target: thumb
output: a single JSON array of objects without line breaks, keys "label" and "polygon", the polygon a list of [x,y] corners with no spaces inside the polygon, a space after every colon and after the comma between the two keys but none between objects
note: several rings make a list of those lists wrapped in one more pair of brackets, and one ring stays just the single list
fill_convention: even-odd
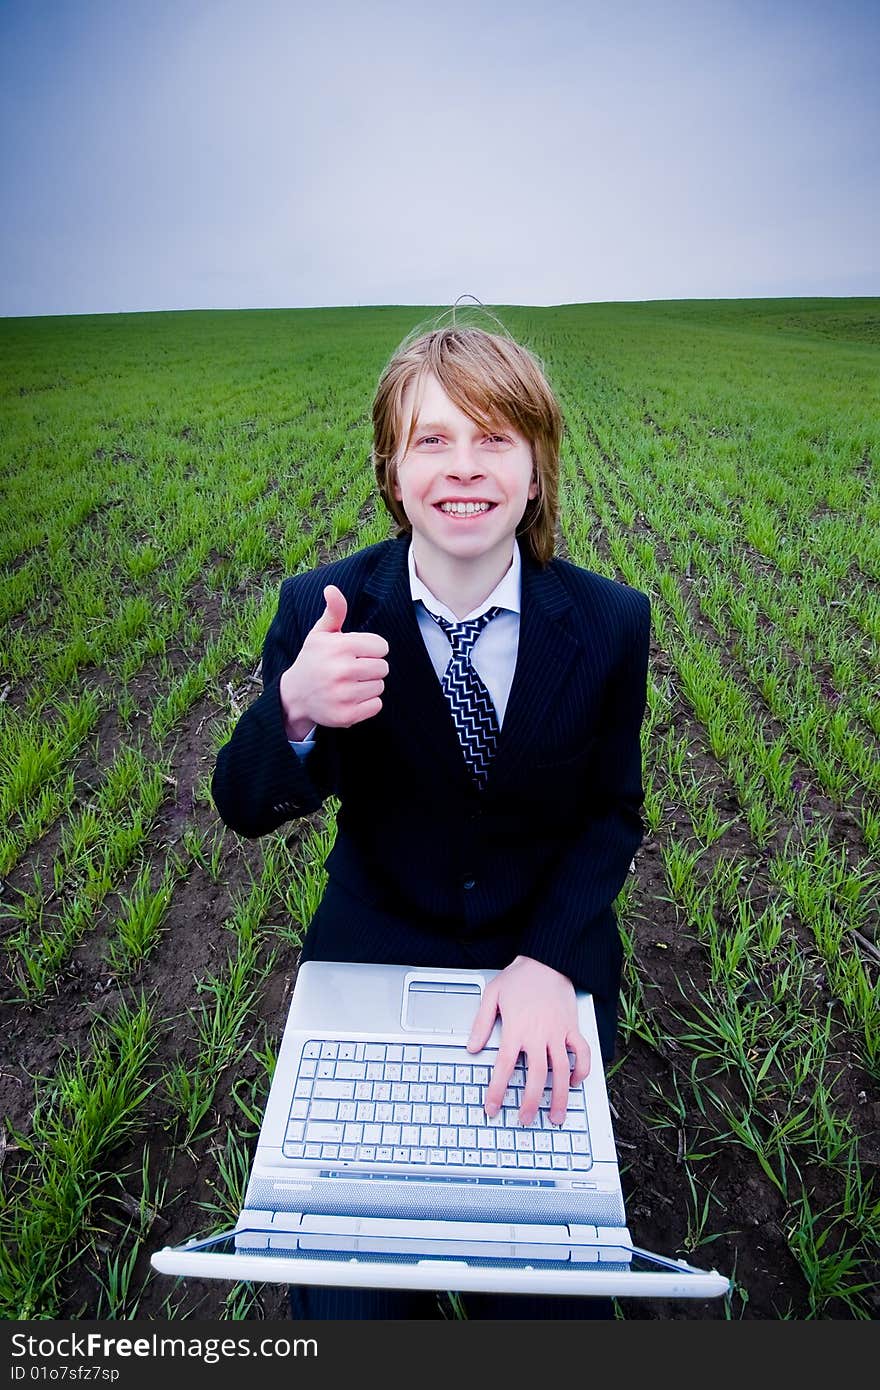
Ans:
[{"label": "thumb", "polygon": [[341,591],[335,585],[327,585],[323,591],[326,606],[324,611],[312,630],[331,632],[340,632],[347,612],[347,602]]},{"label": "thumb", "polygon": [[497,992],[493,982],[485,988],[480,1006],[473,1022],[467,1045],[468,1050],[472,1052],[478,1052],[484,1047],[492,1030],[497,1012]]}]

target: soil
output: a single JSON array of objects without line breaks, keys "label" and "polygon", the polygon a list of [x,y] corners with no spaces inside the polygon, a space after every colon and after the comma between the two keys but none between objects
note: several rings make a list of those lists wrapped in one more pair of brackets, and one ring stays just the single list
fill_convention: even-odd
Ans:
[{"label": "soil", "polygon": [[[807,1283],[786,1239],[792,1216],[781,1194],[749,1153],[733,1141],[715,1142],[689,1087],[690,1056],[678,1041],[696,987],[708,987],[706,954],[668,898],[660,857],[663,835],[688,824],[681,807],[669,807],[664,830],[646,838],[635,859],[636,887],[628,916],[636,970],[664,1043],[659,1049],[634,1036],[622,1036],[609,1081],[630,1229],[638,1245],[735,1276],[733,1298],[699,1301],[624,1300],[621,1313],[631,1319],[805,1318],[811,1315]],[[135,979],[121,985],[107,966],[107,942],[116,899],[107,900],[97,931],[75,949],[52,997],[39,1007],[0,1004],[0,1110],[7,1118],[4,1180],[13,1194],[22,1154],[15,1148],[15,1131],[29,1133],[36,1077],[50,1077],[68,1047],[87,1049],[94,1016],[144,992],[167,1025],[157,1037],[151,1072],[156,1076],[179,1052],[183,1030],[173,1025],[199,1002],[194,982],[224,962],[230,938],[222,923],[236,894],[249,885],[249,869],[259,867],[259,846],[238,844],[229,835],[219,882],[196,864],[176,889],[160,943]],[[149,1252],[217,1225],[204,1206],[217,1200],[215,1155],[229,1126],[249,1128],[235,1099],[260,1072],[252,1056],[239,1073],[219,1077],[210,1133],[187,1149],[173,1147],[175,1119],[158,1089],[151,1095],[143,1127],[108,1158],[104,1197],[94,1206],[91,1249],[64,1274],[56,1317],[82,1319],[99,1315],[101,1256],[116,1248],[141,1195],[144,1146],[148,1143],[151,1191],[166,1183],[163,1199],[155,1205],[131,1284],[141,1292],[132,1314],[139,1319],[168,1316],[169,1299],[175,1316],[220,1317],[230,1286],[212,1281],[176,1283],[149,1270]],[[213,764],[212,726],[229,685],[247,702],[254,692],[241,668],[223,672],[214,694],[199,703],[172,736],[174,785],[150,839],[156,862],[189,825],[213,832],[217,815],[198,793]],[[817,1013],[829,1009],[835,1026],[832,1058],[836,1112],[850,1115],[865,1171],[880,1158],[880,1104],[875,1080],[859,1065],[857,1048],[816,956],[813,971]],[[296,947],[283,943],[259,1005],[259,1016],[273,1045],[280,1037],[296,972]],[[687,706],[680,702],[671,713],[675,732],[688,737],[695,777],[711,779],[727,815],[736,816],[738,805]],[[719,856],[746,855],[753,861],[758,888],[768,869],[768,854],[751,845],[738,819],[700,862],[706,877]],[[685,1156],[696,1149],[709,1155],[691,1167],[700,1184],[701,1202],[711,1192],[705,1243],[695,1242]],[[839,1201],[839,1186],[825,1169],[805,1161],[802,1173],[814,1213]],[[33,866],[50,862],[57,830],[2,885],[5,900],[30,884]],[[284,1318],[284,1289],[269,1285],[260,1287],[247,1317]],[[833,846],[854,841],[852,812],[826,801],[819,809],[831,817]],[[102,764],[124,732],[110,712],[102,726]],[[86,752],[76,778],[84,798],[97,769]],[[838,1299],[820,1310],[824,1318],[850,1318],[851,1311]],[[670,1124],[667,1098],[683,1097],[684,1119]],[[147,698],[152,676],[147,669],[130,688]],[[651,653],[655,680],[669,665],[662,651]],[[880,1293],[874,1293],[873,1315],[880,1313]]]}]

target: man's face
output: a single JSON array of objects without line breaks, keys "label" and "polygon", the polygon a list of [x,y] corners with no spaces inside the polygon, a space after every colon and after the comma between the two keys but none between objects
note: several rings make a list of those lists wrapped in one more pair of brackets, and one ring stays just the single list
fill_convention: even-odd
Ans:
[{"label": "man's face", "polygon": [[[463,560],[480,558],[494,551],[511,553],[515,533],[529,500],[537,496],[532,450],[528,440],[504,423],[489,432],[470,419],[449,397],[432,373],[425,378],[412,443],[399,465],[393,495],[403,506],[422,556],[429,551]],[[415,389],[412,384],[404,397],[404,419],[408,421]]]}]

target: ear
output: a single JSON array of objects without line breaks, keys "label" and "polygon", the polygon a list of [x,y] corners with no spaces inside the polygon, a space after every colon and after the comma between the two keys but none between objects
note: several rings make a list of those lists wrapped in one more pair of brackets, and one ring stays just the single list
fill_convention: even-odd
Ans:
[{"label": "ear", "polygon": [[530,500],[534,500],[538,495],[539,488],[538,483],[537,476],[534,474],[529,487],[528,496]]}]

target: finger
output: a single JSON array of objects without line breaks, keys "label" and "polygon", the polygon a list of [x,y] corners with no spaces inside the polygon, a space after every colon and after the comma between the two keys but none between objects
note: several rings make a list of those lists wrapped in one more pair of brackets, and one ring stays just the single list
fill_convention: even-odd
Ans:
[{"label": "finger", "polygon": [[564,1121],[567,1109],[570,1080],[570,1067],[568,1054],[564,1045],[560,1043],[549,1048],[550,1059],[552,1070],[552,1085],[550,1105],[550,1123],[561,1125]]},{"label": "finger", "polygon": [[503,1103],[508,1086],[519,1056],[519,1050],[514,1050],[513,1046],[505,1048],[502,1042],[484,1099],[484,1106],[487,1116],[491,1118],[497,1115]]},{"label": "finger", "polygon": [[345,634],[345,649],[348,654],[360,658],[384,658],[388,655],[389,645],[385,638],[378,634],[357,631]]},{"label": "finger", "polygon": [[574,1053],[575,1061],[571,1068],[570,1079],[570,1085],[573,1087],[581,1084],[589,1073],[591,1068],[591,1052],[588,1042],[577,1029],[573,1029],[566,1037],[566,1044],[569,1051]]},{"label": "finger", "polygon": [[530,1125],[536,1117],[547,1078],[547,1053],[546,1044],[543,1044],[532,1052],[526,1051],[526,1081],[519,1113],[520,1124]]},{"label": "finger", "polygon": [[335,585],[327,585],[323,591],[326,608],[311,631],[340,632],[347,612],[347,602],[341,591]]},{"label": "finger", "polygon": [[382,659],[367,657],[356,657],[354,664],[354,678],[358,681],[367,681],[384,680],[389,672],[388,663]]},{"label": "finger", "polygon": [[346,682],[339,688],[338,695],[347,703],[356,705],[362,702],[382,695],[384,690],[384,682],[380,680],[356,680],[351,682]]},{"label": "finger", "polygon": [[342,727],[349,727],[354,724],[361,722],[378,714],[382,707],[382,699],[374,698],[363,702],[352,708]]},{"label": "finger", "polygon": [[497,1011],[497,989],[491,981],[484,990],[481,1002],[473,1021],[467,1045],[468,1050],[472,1052],[480,1051],[484,1047],[493,1027]]}]

